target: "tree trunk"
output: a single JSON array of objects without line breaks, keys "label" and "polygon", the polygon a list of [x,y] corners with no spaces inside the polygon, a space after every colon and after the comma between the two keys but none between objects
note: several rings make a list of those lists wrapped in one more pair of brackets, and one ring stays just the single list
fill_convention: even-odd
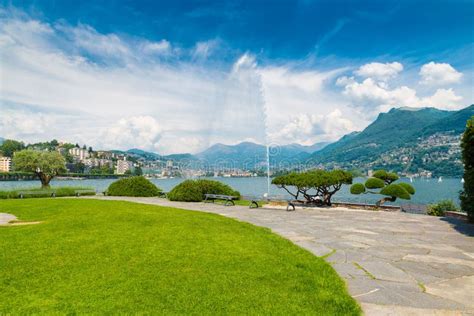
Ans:
[{"label": "tree trunk", "polygon": [[379,207],[384,204],[384,203],[389,201],[390,202],[394,202],[396,199],[396,197],[394,196],[390,197],[387,197],[383,198],[380,200],[376,202],[376,206]]},{"label": "tree trunk", "polygon": [[41,185],[42,189],[46,189],[50,188],[50,182],[52,178],[52,176],[45,174],[41,172],[37,173],[37,174],[41,182]]}]

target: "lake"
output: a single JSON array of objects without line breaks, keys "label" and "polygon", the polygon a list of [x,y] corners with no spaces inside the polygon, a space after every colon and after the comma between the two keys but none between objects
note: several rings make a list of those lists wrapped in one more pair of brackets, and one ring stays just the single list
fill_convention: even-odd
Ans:
[{"label": "lake", "polygon": [[[459,205],[459,192],[462,188],[461,178],[447,178],[440,182],[436,179],[425,179],[417,178],[411,184],[416,188],[416,193],[409,203],[426,204],[437,202],[443,199],[450,199]],[[264,177],[240,178],[208,178],[213,180],[217,180],[225,183],[240,191],[242,195],[256,196],[261,197],[267,191],[267,179]],[[89,180],[54,180],[51,182],[52,186],[78,186],[93,187],[98,192],[104,191],[115,179],[91,179]],[[333,201],[339,201],[365,203],[373,203],[377,201],[380,196],[368,194],[358,196],[349,194],[349,186],[344,186],[334,197]],[[39,187],[39,181],[0,181],[0,190],[7,190],[11,189]],[[174,186],[185,180],[181,178],[174,178],[170,179],[156,179],[150,180],[166,192],[170,191]],[[285,198],[289,197],[284,190],[272,185],[269,196]],[[364,182],[365,178],[356,178],[353,182]],[[403,200],[397,200],[394,204],[406,203],[409,201]],[[409,182],[409,179],[402,179],[399,181]]]}]

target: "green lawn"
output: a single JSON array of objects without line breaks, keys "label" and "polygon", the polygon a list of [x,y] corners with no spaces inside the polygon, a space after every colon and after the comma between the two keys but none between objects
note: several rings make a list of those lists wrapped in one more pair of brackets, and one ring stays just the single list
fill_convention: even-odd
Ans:
[{"label": "green lawn", "polygon": [[42,221],[36,225],[0,227],[0,314],[103,313],[196,314],[306,314],[323,315],[360,314],[360,308],[347,293],[344,283],[326,262],[265,229],[216,215],[169,208],[123,202],[71,199],[31,199],[27,200],[0,200],[0,212],[10,213],[25,221]]}]

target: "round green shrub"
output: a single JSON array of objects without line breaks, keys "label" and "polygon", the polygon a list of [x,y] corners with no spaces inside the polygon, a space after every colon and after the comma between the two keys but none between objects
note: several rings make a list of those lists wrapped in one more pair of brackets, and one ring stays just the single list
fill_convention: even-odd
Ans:
[{"label": "round green shrub", "polygon": [[203,200],[203,194],[201,189],[197,182],[193,180],[186,180],[176,186],[169,192],[167,196],[169,200],[174,201],[195,202],[199,202]]},{"label": "round green shrub", "polygon": [[365,192],[366,191],[365,186],[361,183],[354,183],[350,188],[350,193],[353,194],[361,194]]},{"label": "round green shrub", "polygon": [[234,190],[229,186],[225,184],[218,181],[202,179],[203,180],[187,180],[174,187],[168,194],[168,198],[172,201],[199,202],[204,200],[206,194],[213,194],[228,195],[233,196],[240,197],[240,193]]},{"label": "round green shrub", "polygon": [[385,186],[385,182],[382,180],[378,178],[369,178],[365,183],[365,187],[369,189],[377,189],[382,188]]},{"label": "round green shrub", "polygon": [[415,194],[415,190],[413,186],[408,183],[402,182],[397,184],[402,187],[411,195]]},{"label": "round green shrub", "polygon": [[383,188],[380,192],[380,194],[393,197],[409,200],[411,197],[409,193],[401,186],[398,184],[390,184]]},{"label": "round green shrub", "polygon": [[133,176],[135,177],[124,178],[111,183],[107,190],[107,195],[114,196],[123,196],[146,197],[159,196],[161,190],[151,182],[142,176]]},{"label": "round green shrub", "polygon": [[428,209],[427,212],[429,215],[436,216],[444,216],[446,211],[456,211],[458,210],[456,206],[452,200],[442,200],[436,204],[428,205]]},{"label": "round green shrub", "polygon": [[399,179],[398,175],[394,173],[388,172],[385,170],[378,170],[373,173],[373,177],[386,181],[393,182]]}]

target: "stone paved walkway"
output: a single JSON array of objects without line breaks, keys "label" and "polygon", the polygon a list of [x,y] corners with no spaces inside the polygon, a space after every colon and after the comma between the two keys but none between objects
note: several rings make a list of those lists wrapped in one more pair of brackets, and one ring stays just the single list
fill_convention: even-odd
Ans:
[{"label": "stone paved walkway", "polygon": [[13,215],[5,213],[0,213],[0,225],[7,225],[9,222],[18,219]]},{"label": "stone paved walkway", "polygon": [[171,202],[165,199],[153,198],[98,197],[93,198],[125,200],[142,203],[176,207],[186,209],[215,213],[268,228],[318,256],[323,256],[346,281],[351,295],[358,300],[367,315],[474,315],[474,226],[454,219],[449,221],[440,218],[396,212],[380,212],[342,209],[324,209],[298,210],[293,212],[271,209],[251,209],[241,206],[226,207],[212,204]]}]

